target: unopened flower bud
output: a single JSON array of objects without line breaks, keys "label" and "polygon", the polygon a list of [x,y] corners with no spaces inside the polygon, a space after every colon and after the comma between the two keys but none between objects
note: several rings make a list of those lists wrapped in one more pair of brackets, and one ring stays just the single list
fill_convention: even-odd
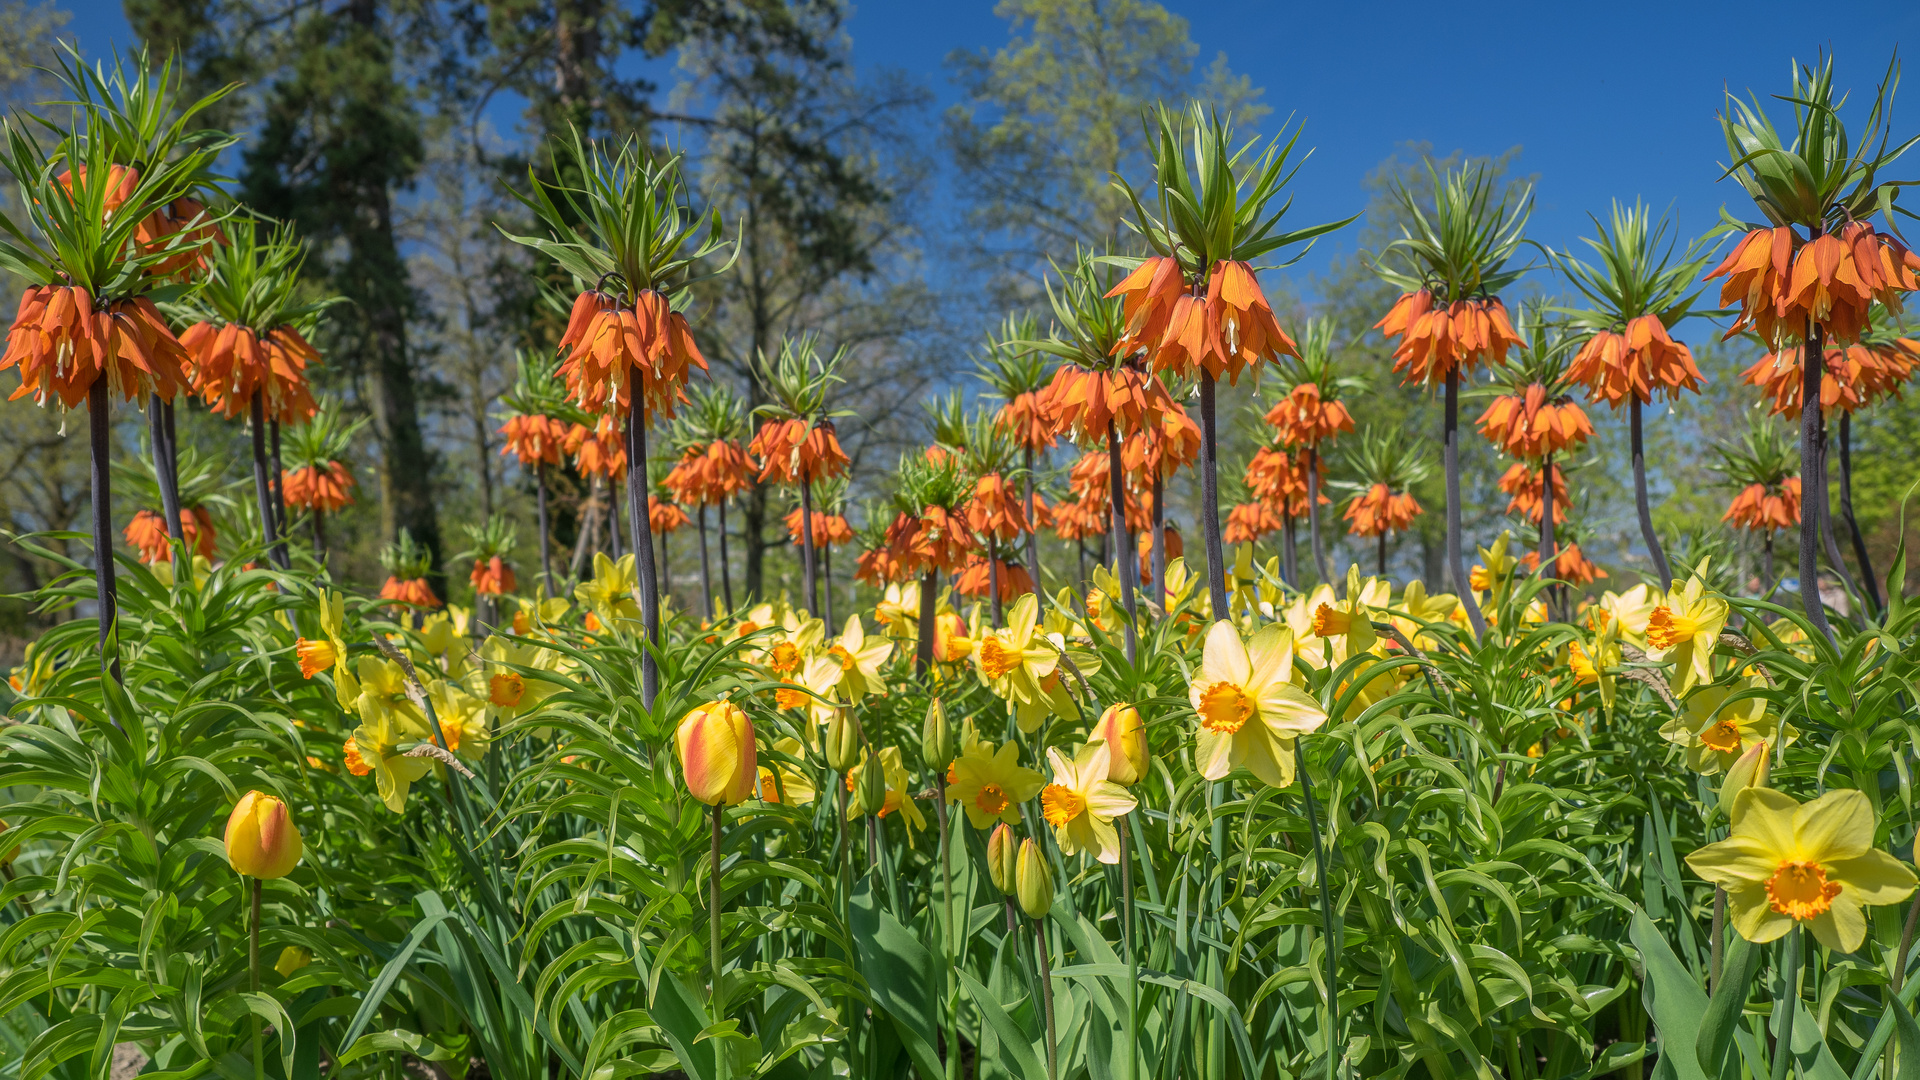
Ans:
[{"label": "unopened flower bud", "polygon": [[938,772],[946,770],[947,765],[959,754],[954,731],[940,699],[935,698],[929,708],[922,728],[922,756],[927,767]]},{"label": "unopened flower bud", "polygon": [[1730,815],[1734,799],[1740,791],[1750,787],[1767,787],[1770,764],[1770,743],[1762,739],[1749,747],[1727,770],[1719,792],[1719,809],[1722,814]]},{"label": "unopened flower bud", "polygon": [[987,845],[988,874],[993,884],[1002,894],[1011,895],[1016,891],[1016,869],[1018,850],[1010,825],[1001,822],[991,833]]},{"label": "unopened flower bud", "polygon": [[753,797],[758,774],[755,732],[751,721],[739,706],[724,700],[698,706],[685,715],[675,732],[676,747],[687,788],[696,799],[709,805],[737,805]]},{"label": "unopened flower bud", "polygon": [[855,789],[854,794],[860,813],[877,814],[885,807],[887,795],[885,768],[878,755],[870,752],[855,771]]},{"label": "unopened flower bud", "polygon": [[224,840],[230,864],[235,871],[246,876],[262,879],[282,878],[297,865],[303,852],[303,840],[284,803],[279,798],[256,791],[246,793],[236,805],[227,824]]},{"label": "unopened flower bud", "polygon": [[1016,866],[1016,898],[1023,912],[1035,920],[1045,917],[1050,910],[1053,901],[1054,887],[1050,871],[1038,846],[1031,838],[1022,841]]},{"label": "unopened flower bud", "polygon": [[1119,703],[1108,707],[1102,714],[1090,735],[1089,741],[1105,741],[1109,754],[1108,780],[1124,786],[1130,786],[1140,781],[1146,774],[1150,760],[1144,724],[1137,710],[1131,704]]},{"label": "unopened flower bud", "polygon": [[826,724],[823,739],[823,753],[829,766],[837,772],[846,773],[859,762],[864,743],[862,728],[858,720],[846,709],[837,709]]}]

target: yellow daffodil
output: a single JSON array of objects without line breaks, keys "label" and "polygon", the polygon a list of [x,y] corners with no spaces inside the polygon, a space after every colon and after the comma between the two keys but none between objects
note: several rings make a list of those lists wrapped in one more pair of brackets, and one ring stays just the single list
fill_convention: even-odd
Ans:
[{"label": "yellow daffodil", "polygon": [[885,691],[885,683],[880,673],[881,667],[892,653],[893,643],[881,637],[869,638],[865,635],[859,613],[850,614],[840,637],[828,646],[825,655],[832,657],[839,663],[841,671],[839,686],[848,701],[857,702],[866,695]]},{"label": "yellow daffodil", "polygon": [[[817,795],[815,785],[805,772],[788,761],[780,760],[758,766],[760,796],[763,801],[790,806],[802,806],[811,804]],[[799,740],[787,737],[775,741],[772,745],[773,752],[798,761],[805,756]]]},{"label": "yellow daffodil", "polygon": [[532,672],[554,672],[564,656],[557,651],[531,643],[513,642],[500,635],[489,636],[482,648],[483,668],[473,676],[478,682],[476,694],[483,698],[493,719],[506,720],[525,715],[562,688],[560,683],[542,678]]},{"label": "yellow daffodil", "polygon": [[1115,864],[1119,861],[1119,838],[1112,819],[1136,809],[1137,801],[1120,785],[1107,779],[1109,768],[1109,750],[1104,742],[1094,742],[1085,746],[1070,760],[1056,748],[1048,748],[1048,756],[1053,768],[1053,779],[1040,793],[1043,815],[1063,853],[1070,856],[1084,852],[1092,854],[1102,863]]},{"label": "yellow daffodil", "polygon": [[1372,623],[1371,596],[1385,605],[1389,585],[1376,579],[1361,580],[1357,565],[1351,565],[1346,580],[1346,599],[1337,606],[1323,601],[1314,611],[1309,630],[1315,637],[1337,639],[1333,662],[1337,663],[1374,649],[1377,639]]},{"label": "yellow daffodil", "polygon": [[628,553],[615,561],[602,552],[596,552],[594,559],[594,577],[576,586],[574,599],[597,616],[603,626],[638,633],[641,613],[633,594],[638,587],[638,576],[633,553]]},{"label": "yellow daffodil", "polygon": [[1512,538],[1509,532],[1503,531],[1491,546],[1478,549],[1482,563],[1472,568],[1469,574],[1470,589],[1476,593],[1497,591],[1508,583],[1518,562],[1517,558],[1509,553]]},{"label": "yellow daffodil", "polygon": [[1428,594],[1424,581],[1415,579],[1408,583],[1403,591],[1398,610],[1405,615],[1394,615],[1390,621],[1417,647],[1424,649],[1433,647],[1436,643],[1433,635],[1427,628],[1429,624],[1450,622],[1458,626],[1467,626],[1465,610],[1457,596],[1450,593]]},{"label": "yellow daffodil", "polygon": [[1265,784],[1285,788],[1294,781],[1294,739],[1323,725],[1328,716],[1316,701],[1292,681],[1293,650],[1288,629],[1268,625],[1246,644],[1230,621],[1214,622],[1206,638],[1200,672],[1190,686],[1190,702],[1199,719],[1196,747],[1196,768],[1208,780],[1222,779],[1237,766],[1244,766]]},{"label": "yellow daffodil", "polygon": [[920,607],[920,587],[917,581],[889,584],[875,608],[875,617],[885,637],[903,640],[916,640],[918,635],[918,623]]},{"label": "yellow daffodil", "polygon": [[[1671,660],[1674,665],[1670,683],[1675,694],[1684,694],[1697,683],[1712,681],[1712,656],[1720,634],[1727,620],[1729,609],[1725,600],[1709,594],[1699,574],[1695,573],[1682,588],[1677,585],[1663,604],[1653,609],[1646,624],[1647,655],[1653,660]],[[1703,560],[1700,569],[1704,572],[1707,562]]]},{"label": "yellow daffodil", "polygon": [[428,698],[432,705],[448,750],[472,760],[478,760],[484,757],[491,745],[492,734],[488,721],[488,703],[451,680],[435,681],[428,689]]},{"label": "yellow daffodil", "polygon": [[787,680],[797,673],[805,662],[824,647],[825,627],[821,619],[804,617],[789,609],[784,614],[777,630],[765,639],[766,645],[756,653],[750,653],[748,658],[764,665],[776,676]]},{"label": "yellow daffodil", "polygon": [[1751,943],[1774,941],[1796,925],[1806,924],[1822,945],[1838,952],[1855,952],[1862,945],[1867,930],[1863,906],[1895,904],[1912,895],[1917,883],[1913,871],[1891,855],[1874,847],[1875,815],[1866,795],[1854,790],[1833,790],[1804,805],[1783,792],[1750,786],[1735,796],[1731,816],[1731,836],[1695,851],[1685,861],[1701,877],[1726,889],[1733,928]]},{"label": "yellow daffodil", "polygon": [[1630,588],[1623,593],[1604,591],[1595,609],[1589,612],[1590,625],[1598,626],[1609,620],[1618,621],[1618,639],[1642,648],[1647,646],[1647,633],[1649,622],[1654,610],[1665,603],[1665,595],[1659,589],[1643,583]]},{"label": "yellow daffodil", "polygon": [[377,792],[388,809],[396,814],[402,812],[410,784],[426,775],[433,762],[427,757],[405,757],[401,742],[421,742],[425,733],[401,726],[397,714],[387,713],[364,718],[349,740],[348,755],[348,770],[362,776],[371,771],[375,777]]},{"label": "yellow daffodil", "polygon": [[1048,606],[1044,617],[1043,630],[1048,637],[1085,639],[1089,636],[1085,627],[1074,615],[1077,598],[1071,589],[1063,586]]},{"label": "yellow daffodil", "polygon": [[11,688],[15,693],[24,697],[37,697],[44,694],[56,671],[52,656],[37,647],[39,643],[29,643],[24,650],[23,663],[13,669],[8,680]]},{"label": "yellow daffodil", "polygon": [[1608,619],[1601,626],[1590,645],[1577,640],[1570,642],[1567,663],[1578,684],[1584,686],[1597,686],[1604,710],[1610,712],[1614,706],[1617,677],[1609,672],[1623,662],[1618,637],[1620,626],[1619,620]]},{"label": "yellow daffodil", "polygon": [[296,655],[303,677],[310,679],[322,670],[331,670],[335,675],[336,695],[342,708],[350,707],[352,699],[346,698],[339,674],[345,670],[347,663],[347,647],[343,639],[344,613],[344,596],[323,589],[320,594],[319,611],[320,639],[299,638],[296,643]]},{"label": "yellow daffodil", "polygon": [[1326,639],[1314,633],[1313,623],[1320,608],[1337,604],[1337,596],[1332,586],[1321,582],[1311,590],[1286,604],[1279,613],[1280,619],[1288,629],[1292,647],[1296,655],[1311,662],[1317,667],[1327,666]]},{"label": "yellow daffodil", "polygon": [[1019,805],[1037,795],[1046,783],[1041,773],[1018,764],[1019,746],[1010,740],[996,749],[988,742],[969,743],[949,767],[946,801],[960,806],[973,827],[986,829],[998,821],[1016,825],[1021,821]]},{"label": "yellow daffodil", "polygon": [[764,602],[754,605],[744,613],[730,635],[732,639],[737,639],[767,628],[782,625],[783,616],[792,614],[783,596],[778,603]]},{"label": "yellow daffodil", "polygon": [[822,653],[808,659],[797,678],[789,679],[790,686],[775,689],[775,707],[794,711],[805,710],[809,720],[801,729],[810,747],[817,746],[820,727],[826,724],[838,713],[844,711],[847,703],[841,691],[844,673],[839,657]]},{"label": "yellow daffodil", "polygon": [[1092,585],[1086,595],[1085,604],[1088,619],[1104,633],[1112,635],[1123,632],[1125,621],[1125,606],[1123,596],[1123,586],[1108,567],[1103,564],[1094,566],[1092,574]]},{"label": "yellow daffodil", "polygon": [[971,657],[979,675],[993,693],[1009,703],[1023,732],[1035,732],[1049,713],[1066,717],[1074,716],[1073,704],[1060,683],[1058,672],[1059,652],[1047,640],[1036,635],[1037,602],[1032,594],[1023,595],[1006,611],[1007,627],[998,630],[981,630]]},{"label": "yellow daffodil", "polygon": [[[890,746],[882,749],[876,759],[870,751],[863,753],[861,762],[848,771],[846,781],[853,796],[848,803],[847,820],[854,820],[868,812],[882,818],[899,811],[908,827],[909,839],[915,830],[923,830],[928,826],[924,816],[907,790],[910,782],[898,747]],[[863,805],[861,780],[869,767],[874,767],[876,761],[885,781],[884,803],[877,810]]]},{"label": "yellow daffodil", "polygon": [[1684,715],[1678,716],[1662,727],[1661,734],[1671,742],[1686,748],[1688,768],[1704,775],[1713,775],[1728,769],[1754,746],[1760,744],[1773,745],[1783,733],[1778,717],[1770,715],[1765,698],[1751,697],[1728,704],[1728,699],[1738,690],[1758,688],[1764,684],[1755,678],[1742,684],[1701,686],[1688,695],[1684,703]]}]

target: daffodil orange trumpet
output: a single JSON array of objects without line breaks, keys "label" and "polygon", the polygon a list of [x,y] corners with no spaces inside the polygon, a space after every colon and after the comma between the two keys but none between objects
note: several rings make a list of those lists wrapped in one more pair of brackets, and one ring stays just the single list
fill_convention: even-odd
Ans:
[{"label": "daffodil orange trumpet", "polygon": [[323,466],[310,465],[283,472],[282,483],[283,496],[288,508],[336,512],[353,503],[352,489],[356,486],[356,480],[344,463],[336,461]]},{"label": "daffodil orange trumpet", "polygon": [[1750,484],[1734,496],[1721,520],[1751,531],[1797,528],[1801,519],[1801,478],[1791,475],[1775,488],[1759,483]]},{"label": "daffodil orange trumpet", "polygon": [[192,386],[211,410],[231,420],[247,414],[256,391],[262,395],[266,417],[288,424],[304,421],[316,412],[306,369],[321,363],[318,351],[292,326],[278,326],[263,336],[248,327],[231,322],[218,327],[203,321],[186,329],[179,341],[192,361]]},{"label": "daffodil orange trumpet", "polygon": [[1389,532],[1401,532],[1410,528],[1414,518],[1425,512],[1410,492],[1392,493],[1385,483],[1376,483],[1367,490],[1350,500],[1342,517],[1349,522],[1349,534],[1361,537],[1377,537]]},{"label": "daffodil orange trumpet", "polygon": [[1584,411],[1575,403],[1547,401],[1546,387],[1535,382],[1526,388],[1524,395],[1503,395],[1496,398],[1478,420],[1479,431],[1496,447],[1515,457],[1536,458],[1580,447],[1593,435],[1593,428]]},{"label": "daffodil orange trumpet", "polygon": [[811,424],[802,418],[765,421],[752,440],[747,451],[761,463],[757,480],[784,483],[813,482],[843,475],[850,466],[850,460],[838,442],[834,426],[828,419]]},{"label": "daffodil orange trumpet", "polygon": [[22,383],[9,400],[31,395],[43,408],[51,393],[69,410],[82,404],[95,381],[104,376],[126,401],[143,400],[154,394],[169,402],[188,381],[189,357],[150,299],[141,296],[96,307],[86,288],[38,285],[24,290],[0,367],[18,369]]},{"label": "daffodil orange trumpet", "polygon": [[1385,316],[1373,326],[1390,339],[1398,338],[1393,369],[1407,385],[1436,385],[1456,370],[1469,371],[1481,363],[1503,363],[1510,348],[1523,344],[1498,297],[1456,300],[1444,306],[1436,306],[1432,292],[1424,289],[1402,295]]},{"label": "daffodil orange trumpet", "polygon": [[1649,314],[1628,321],[1623,332],[1603,331],[1594,334],[1576,354],[1567,371],[1568,378],[1586,387],[1591,401],[1604,401],[1615,407],[1630,399],[1647,405],[1657,392],[1672,400],[1684,389],[1697,392],[1704,382],[1688,347],[1672,338],[1657,316]]},{"label": "daffodil orange trumpet", "polygon": [[641,290],[630,307],[611,294],[590,290],[578,294],[558,348],[567,354],[559,369],[573,402],[595,414],[609,409],[623,416],[633,408],[633,380],[639,379],[641,400],[647,412],[673,417],[676,405],[684,399],[681,390],[692,368],[708,369],[683,314],[673,311],[665,295],[652,290]]},{"label": "daffodil orange trumpet", "polygon": [[[128,544],[137,550],[140,561],[149,565],[172,561],[172,551],[169,534],[162,513],[144,509],[138,511],[122,532]],[[216,554],[216,535],[209,512],[203,507],[182,508],[180,515],[181,534],[191,554],[210,559]]]},{"label": "daffodil orange trumpet", "polygon": [[515,455],[523,467],[542,465],[560,466],[569,432],[567,423],[557,418],[539,414],[511,416],[498,431],[505,441],[500,452],[502,456]]}]

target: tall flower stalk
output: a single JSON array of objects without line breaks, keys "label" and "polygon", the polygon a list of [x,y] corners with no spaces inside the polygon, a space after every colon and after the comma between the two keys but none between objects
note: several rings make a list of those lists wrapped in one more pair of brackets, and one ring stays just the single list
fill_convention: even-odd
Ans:
[{"label": "tall flower stalk", "polygon": [[[101,667],[118,678],[117,649],[109,647],[116,609],[110,467],[110,393],[153,407],[169,401],[185,386],[187,355],[149,294],[195,262],[218,232],[197,201],[218,151],[232,140],[221,133],[189,130],[188,123],[226,91],[180,106],[182,79],[168,63],[155,75],[144,55],[111,73],[85,67],[69,49],[57,73],[72,95],[70,124],[26,116],[0,120],[0,164],[19,188],[25,225],[0,215],[0,265],[27,282],[0,367],[17,369],[22,383],[14,397],[30,396],[44,408],[53,399],[63,411],[85,404],[89,415],[92,508]],[[40,140],[26,129],[29,121],[55,138]],[[159,470],[171,487],[174,469],[170,461]],[[176,506],[168,529],[179,529]],[[155,450],[165,456],[171,439]]]},{"label": "tall flower stalk", "polygon": [[580,411],[568,402],[565,385],[554,363],[525,349],[516,352],[517,378],[512,388],[501,398],[510,412],[498,432],[503,438],[501,456],[515,455],[522,469],[532,471],[535,482],[542,599],[555,595],[552,579],[549,506],[548,467],[563,464],[567,434]]},{"label": "tall flower stalk", "polygon": [[1369,428],[1361,433],[1359,444],[1345,459],[1346,470],[1355,477],[1350,481],[1337,481],[1335,485],[1352,492],[1343,515],[1353,536],[1377,539],[1377,573],[1385,577],[1390,533],[1410,530],[1414,518],[1425,512],[1411,491],[1431,474],[1431,447],[1418,437],[1408,437],[1396,428]]},{"label": "tall flower stalk", "polygon": [[1183,116],[1160,106],[1145,116],[1146,135],[1153,164],[1154,196],[1151,210],[1123,179],[1114,180],[1133,208],[1129,224],[1152,250],[1108,295],[1125,297],[1125,333],[1112,347],[1118,357],[1142,355],[1155,369],[1198,380],[1202,435],[1202,526],[1208,558],[1209,594],[1215,618],[1225,617],[1227,598],[1218,499],[1216,382],[1223,377],[1236,386],[1241,373],[1296,352],[1294,342],[1278,325],[1258,281],[1255,262],[1295,245],[1304,245],[1280,269],[1303,257],[1314,238],[1341,228],[1359,216],[1284,232],[1279,225],[1293,200],[1279,198],[1300,167],[1290,162],[1301,130],[1283,131],[1255,155],[1256,139],[1235,148],[1230,123],[1196,101]]},{"label": "tall flower stalk", "polygon": [[1699,293],[1690,291],[1708,259],[1700,240],[1677,252],[1668,218],[1654,219],[1647,207],[1637,202],[1630,208],[1615,201],[1608,224],[1593,218],[1598,237],[1582,239],[1597,258],[1590,266],[1566,251],[1554,254],[1555,265],[1586,299],[1587,307],[1564,310],[1576,331],[1588,335],[1568,369],[1568,378],[1586,387],[1589,401],[1627,406],[1636,510],[1643,539],[1662,588],[1673,580],[1671,568],[1653,525],[1646,479],[1642,411],[1658,394],[1672,401],[1683,390],[1698,391],[1703,380],[1686,345],[1673,339],[1669,332],[1692,312]]},{"label": "tall flower stalk", "polygon": [[810,333],[787,339],[776,359],[761,357],[758,377],[770,401],[753,412],[764,418],[748,449],[760,466],[758,482],[793,483],[800,489],[803,590],[810,614],[820,612],[813,526],[813,484],[845,474],[851,462],[838,442],[833,417],[849,413],[828,411],[827,402],[831,387],[842,380],[836,372],[848,353],[844,345],[827,358],[821,355],[818,336]]},{"label": "tall flower stalk", "polygon": [[694,507],[699,537],[704,619],[711,616],[715,606],[707,539],[707,506],[715,506],[718,512],[719,560],[723,602],[728,612],[733,609],[727,541],[726,504],[732,496],[752,486],[753,467],[741,443],[746,433],[745,407],[738,394],[723,382],[693,389],[689,411],[676,422],[672,440],[679,456],[664,482],[679,504]]},{"label": "tall flower stalk", "polygon": [[[679,155],[656,159],[649,146],[632,137],[613,147],[582,138],[576,130],[570,140],[556,140],[555,157],[561,180],[549,182],[530,169],[528,190],[514,193],[548,231],[545,237],[505,235],[541,252],[574,277],[578,293],[559,347],[564,357],[559,370],[573,404],[592,415],[606,414],[625,429],[630,537],[634,551],[652,551],[647,509],[646,428],[655,413],[672,418],[692,368],[707,369],[684,312],[693,284],[726,271],[738,246],[724,239],[718,211],[707,217],[693,211],[681,179]],[[642,657],[642,700],[650,710],[659,686],[655,650],[661,646],[658,589],[653,558],[637,559],[637,595],[648,645]]]},{"label": "tall flower stalk", "polygon": [[1721,122],[1731,161],[1722,175],[1736,178],[1767,221],[1763,224],[1727,219],[1726,230],[1744,233],[1733,249],[1705,279],[1723,278],[1721,305],[1739,310],[1727,337],[1750,328],[1776,351],[1796,342],[1803,343],[1800,463],[1803,510],[1800,525],[1799,575],[1803,606],[1815,628],[1832,637],[1817,585],[1822,542],[1836,571],[1845,572],[1829,522],[1823,380],[1828,343],[1852,345],[1873,329],[1875,300],[1892,316],[1901,312],[1901,295],[1920,287],[1920,258],[1893,236],[1877,232],[1871,220],[1877,214],[1892,227],[1895,194],[1907,181],[1880,180],[1880,172],[1920,141],[1920,135],[1892,145],[1890,111],[1899,73],[1898,60],[1892,61],[1874,96],[1858,138],[1851,137],[1838,112],[1845,99],[1833,86],[1833,61],[1829,55],[1816,66],[1796,65],[1787,101],[1792,107],[1791,139],[1782,138],[1756,97],[1746,102],[1729,93]]},{"label": "tall flower stalk", "polygon": [[[1279,445],[1302,457],[1307,485],[1307,514],[1314,567],[1322,582],[1334,581],[1325,556],[1319,521],[1322,444],[1332,442],[1340,433],[1354,431],[1354,422],[1342,398],[1365,391],[1366,379],[1338,373],[1333,344],[1334,327],[1330,319],[1318,318],[1307,321],[1300,341],[1298,355],[1276,364],[1278,403],[1264,415],[1267,423],[1273,427]],[[1363,534],[1380,536],[1384,552],[1385,532]]]},{"label": "tall flower stalk", "polygon": [[1037,494],[1037,459],[1056,444],[1057,435],[1049,418],[1048,386],[1053,375],[1047,353],[1033,344],[1038,335],[1037,321],[1030,317],[1008,316],[997,334],[989,337],[985,356],[975,370],[1004,402],[995,415],[995,424],[1021,447],[1024,477],[1025,549],[1028,573],[1036,589],[1044,593],[1037,534],[1047,507]]},{"label": "tall flower stalk", "polygon": [[1442,448],[1446,478],[1446,562],[1475,634],[1484,637],[1486,621],[1470,594],[1462,552],[1458,428],[1458,404],[1462,378],[1482,363],[1503,363],[1508,350],[1520,342],[1498,293],[1521,278],[1526,269],[1507,266],[1521,244],[1532,204],[1530,187],[1515,193],[1496,192],[1497,181],[1488,168],[1473,163],[1441,173],[1428,162],[1427,185],[1419,190],[1397,185],[1393,194],[1408,223],[1372,264],[1381,278],[1404,291],[1392,308],[1374,327],[1396,343],[1394,369],[1406,384],[1442,389],[1444,410]]}]

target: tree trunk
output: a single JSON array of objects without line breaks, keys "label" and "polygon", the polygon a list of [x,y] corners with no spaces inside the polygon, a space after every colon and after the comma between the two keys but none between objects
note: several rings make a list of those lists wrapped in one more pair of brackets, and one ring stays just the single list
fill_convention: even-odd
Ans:
[{"label": "tree trunk", "polygon": [[1203,437],[1201,478],[1202,482],[1202,528],[1207,558],[1208,586],[1212,619],[1226,619],[1228,610],[1224,562],[1218,508],[1216,413],[1216,382],[1211,374],[1203,370],[1200,379],[1200,405]]},{"label": "tree trunk", "polygon": [[[660,645],[658,593],[653,566],[650,527],[646,511],[646,421],[644,404],[636,400],[627,420],[626,435],[629,468],[627,477],[630,529],[636,552],[645,551],[649,557],[635,560],[638,577],[638,597],[647,641],[654,649]],[[642,705],[651,711],[658,689],[658,672],[655,658],[650,648],[642,657]]]},{"label": "tree trunk", "polygon": [[1880,583],[1855,515],[1852,496],[1851,441],[1851,412],[1842,412],[1839,423],[1839,489],[1841,513],[1850,534],[1852,548],[1861,571],[1866,596],[1876,613],[1885,610],[1886,602],[1880,587]]},{"label": "tree trunk", "polygon": [[1126,654],[1130,664],[1135,663],[1137,650],[1137,590],[1134,580],[1137,575],[1137,557],[1133,540],[1128,528],[1125,515],[1125,485],[1120,439],[1114,421],[1109,417],[1107,427],[1111,510],[1111,526],[1113,534],[1115,575],[1120,584],[1126,619]]},{"label": "tree trunk", "polygon": [[[111,405],[108,394],[109,381],[102,373],[90,386],[88,396],[90,445],[91,521],[93,534],[98,614],[98,637],[103,674],[118,683],[121,676],[117,637],[113,634],[117,611],[117,590],[113,549],[114,537],[111,507]],[[257,425],[255,431],[256,458],[260,443]]]},{"label": "tree trunk", "polygon": [[1477,603],[1471,595],[1470,582],[1461,551],[1461,531],[1460,480],[1458,454],[1458,415],[1459,373],[1457,367],[1447,371],[1444,387],[1443,451],[1446,493],[1446,557],[1456,592],[1468,616],[1475,638],[1484,640],[1486,623]]},{"label": "tree trunk", "polygon": [[1824,371],[1824,331],[1818,323],[1808,318],[1803,356],[1801,437],[1802,511],[1798,566],[1803,607],[1812,625],[1832,643],[1834,639],[1820,594],[1818,564],[1822,530],[1827,508],[1827,489],[1822,448],[1822,419],[1821,390]]}]

